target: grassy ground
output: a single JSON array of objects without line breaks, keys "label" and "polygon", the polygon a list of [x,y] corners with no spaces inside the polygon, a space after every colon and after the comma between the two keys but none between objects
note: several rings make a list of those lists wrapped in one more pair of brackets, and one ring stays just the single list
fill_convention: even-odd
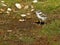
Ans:
[{"label": "grassy ground", "polygon": [[[4,9],[4,11],[0,11],[0,45],[60,45],[60,0],[39,0],[38,3],[34,4],[32,2],[32,0],[22,0],[24,1],[20,0],[4,0],[8,6],[6,7],[1,6],[1,2],[0,5],[0,9]],[[34,13],[35,12],[30,12],[30,8],[26,10],[23,10],[23,8],[19,10],[13,5],[17,2],[20,3],[23,5],[33,5],[34,7],[35,10],[42,10],[42,12],[43,12],[48,16],[48,20],[47,22],[46,20],[47,24],[45,24],[42,26],[37,24],[33,24],[35,20],[36,22],[37,19]],[[31,16],[30,17],[32,18],[28,19],[28,15],[25,19],[26,19],[26,22],[21,22],[17,21],[21,18],[20,14],[22,13],[26,13],[29,12],[31,13]],[[12,8],[14,10],[19,11],[17,12],[16,13],[12,11],[10,14],[3,13],[7,11],[6,10],[8,7]],[[13,31],[8,31],[8,30],[12,30]]]}]

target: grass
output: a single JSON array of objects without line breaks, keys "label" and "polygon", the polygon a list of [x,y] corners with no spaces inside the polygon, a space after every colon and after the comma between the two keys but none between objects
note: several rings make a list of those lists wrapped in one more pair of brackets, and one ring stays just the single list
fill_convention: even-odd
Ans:
[{"label": "grass", "polygon": [[[32,38],[31,35],[32,33],[29,32],[29,31],[26,31],[24,32],[24,31],[19,32],[21,29],[19,28],[19,30],[18,29],[16,30],[16,29],[14,29],[16,31],[12,33],[7,35],[7,38],[11,40],[18,40],[18,41],[21,41],[25,43],[26,42],[26,43],[31,43],[37,40],[33,38],[36,38],[39,35],[39,36],[47,36],[47,39],[50,45],[60,45],[60,40],[56,39],[57,41],[56,42],[52,38],[54,38],[55,39],[55,36],[56,38],[60,38],[58,37],[60,33],[60,18],[58,18],[60,16],[60,14],[59,14],[60,12],[59,11],[60,11],[60,0],[47,0],[47,1],[45,1],[43,0],[43,1],[41,1],[39,0],[39,2],[35,4],[32,3],[32,0],[23,0],[23,1],[22,0],[4,0],[8,6],[6,8],[11,7],[12,9],[16,9],[16,7],[14,5],[16,2],[23,4],[25,3],[25,4],[29,4],[30,5],[32,4],[34,6],[35,10],[41,10],[48,15],[47,16],[50,18],[51,22],[50,24],[45,24],[45,25],[43,25],[42,29],[37,29],[37,33],[35,35],[32,35]],[[14,19],[12,17],[16,17],[18,19],[21,18],[20,15],[23,12],[24,13],[28,12],[29,10],[27,11],[22,9],[21,10],[18,10],[18,9],[17,10],[19,11],[17,13],[14,13],[13,12],[11,13],[10,17],[5,14],[0,14],[0,15],[2,15],[3,17],[0,17],[3,18],[3,20],[10,20],[11,23]],[[5,35],[4,33],[8,33],[6,32],[6,28],[8,29],[7,27],[9,27],[9,26],[6,27],[5,25],[0,26],[0,28],[2,28],[4,31],[3,31],[4,33],[2,33],[2,35]],[[4,37],[3,36],[0,37],[0,41],[3,40]],[[8,45],[8,43],[7,44],[3,44],[4,42],[2,44],[0,43],[0,45]],[[1,3],[0,3],[0,8],[2,8]],[[21,33],[22,32],[23,35],[22,36],[20,36]],[[15,36],[15,34],[18,35],[18,37]],[[34,34],[36,30],[34,29]],[[56,11],[55,13],[54,11]],[[58,14],[57,12],[59,12]],[[16,32],[18,30],[18,32]],[[1,33],[2,31],[0,31]],[[26,36],[24,36],[26,34]],[[27,36],[28,34],[29,36]],[[21,39],[18,39],[21,38]],[[50,17],[50,16],[52,16]],[[12,26],[12,27],[14,27]],[[39,34],[37,35],[37,34]],[[1,1],[1,0],[0,0]],[[55,17],[54,17],[55,16]],[[58,17],[57,16],[58,16]],[[5,26],[5,27],[4,26]],[[4,29],[3,28],[4,28]],[[39,30],[39,31],[38,31]],[[5,32],[4,31],[5,31]]]}]

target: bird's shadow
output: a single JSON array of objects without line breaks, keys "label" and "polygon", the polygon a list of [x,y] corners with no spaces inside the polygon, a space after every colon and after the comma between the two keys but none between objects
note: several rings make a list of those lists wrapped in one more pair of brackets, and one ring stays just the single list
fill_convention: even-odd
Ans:
[{"label": "bird's shadow", "polygon": [[38,22],[33,22],[39,25],[44,25],[46,23],[43,21],[36,21]]}]

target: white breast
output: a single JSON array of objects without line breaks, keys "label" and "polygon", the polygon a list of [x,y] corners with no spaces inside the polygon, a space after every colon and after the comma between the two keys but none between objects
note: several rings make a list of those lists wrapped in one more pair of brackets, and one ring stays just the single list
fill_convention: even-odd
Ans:
[{"label": "white breast", "polygon": [[1,1],[1,3],[4,3],[4,1]]}]

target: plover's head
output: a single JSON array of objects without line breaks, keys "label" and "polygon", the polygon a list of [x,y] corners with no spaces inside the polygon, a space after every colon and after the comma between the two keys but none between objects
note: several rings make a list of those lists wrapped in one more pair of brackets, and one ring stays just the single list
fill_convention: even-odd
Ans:
[{"label": "plover's head", "polygon": [[36,14],[40,14],[39,15],[43,13],[41,12],[43,11],[40,10],[36,11]]}]

